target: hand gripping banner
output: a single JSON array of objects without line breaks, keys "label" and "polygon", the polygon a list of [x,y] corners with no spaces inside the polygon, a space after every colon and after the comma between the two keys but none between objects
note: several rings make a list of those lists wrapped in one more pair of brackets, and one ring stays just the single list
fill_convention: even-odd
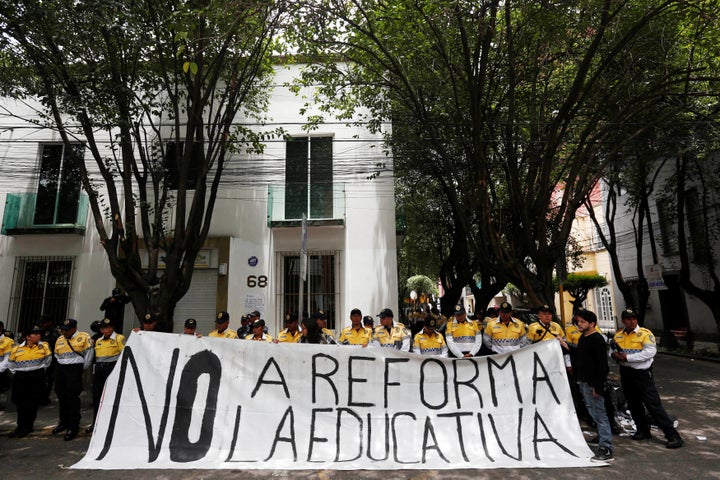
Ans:
[{"label": "hand gripping banner", "polygon": [[542,342],[511,354],[465,359],[442,359],[376,348],[358,348],[328,345],[280,344],[147,332],[133,333],[107,384],[88,452],[73,468],[96,469],[178,468],[229,469],[421,469],[575,467],[595,465],[577,421],[558,342]]}]

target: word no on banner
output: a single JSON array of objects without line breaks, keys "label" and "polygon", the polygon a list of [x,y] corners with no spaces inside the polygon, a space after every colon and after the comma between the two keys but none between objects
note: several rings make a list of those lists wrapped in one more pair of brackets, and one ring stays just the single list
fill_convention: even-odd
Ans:
[{"label": "word no on banner", "polygon": [[149,332],[133,333],[108,381],[90,445],[85,457],[72,468],[105,469],[163,468],[242,469],[418,469],[579,467],[595,465],[576,419],[561,352],[558,342],[543,342],[509,354],[465,359],[443,359],[378,348],[356,348],[332,345],[275,344]]}]

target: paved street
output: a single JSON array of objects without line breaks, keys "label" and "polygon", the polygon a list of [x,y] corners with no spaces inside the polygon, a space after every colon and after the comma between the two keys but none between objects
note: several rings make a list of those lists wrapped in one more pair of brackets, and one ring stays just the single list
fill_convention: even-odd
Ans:
[{"label": "paved street", "polygon": [[[74,441],[64,442],[61,437],[51,436],[50,431],[56,423],[57,407],[55,403],[41,409],[35,433],[24,439],[9,439],[6,434],[14,427],[15,413],[5,394],[0,401],[5,406],[0,415],[0,479],[7,480],[34,478],[54,479],[151,480],[266,478],[309,479],[384,479],[405,478],[419,480],[444,479],[562,479],[585,480],[620,479],[720,479],[720,363],[663,355],[659,355],[655,364],[656,380],[666,409],[680,419],[679,430],[686,442],[686,447],[678,450],[665,449],[661,432],[654,430],[654,440],[636,443],[627,437],[616,437],[615,449],[616,461],[609,467],[580,469],[464,470],[331,471],[215,470],[167,470],[95,471],[66,469],[84,455],[90,439],[83,433]],[[83,418],[88,420],[91,410],[85,409]]]}]

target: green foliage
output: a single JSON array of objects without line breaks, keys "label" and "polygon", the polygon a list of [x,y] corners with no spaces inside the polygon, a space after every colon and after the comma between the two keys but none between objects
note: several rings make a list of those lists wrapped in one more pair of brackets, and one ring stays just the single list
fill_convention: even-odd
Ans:
[{"label": "green foliage", "polygon": [[436,283],[429,277],[422,275],[415,275],[407,279],[405,286],[405,297],[409,297],[411,291],[415,291],[419,296],[423,294],[430,296],[438,297],[439,292]]}]

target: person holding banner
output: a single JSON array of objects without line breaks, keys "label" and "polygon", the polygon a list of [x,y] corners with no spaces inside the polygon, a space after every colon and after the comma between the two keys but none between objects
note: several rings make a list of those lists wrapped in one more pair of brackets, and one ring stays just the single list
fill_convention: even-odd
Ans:
[{"label": "person holding banner", "polygon": [[89,367],[94,355],[93,343],[88,333],[78,331],[76,319],[66,319],[60,327],[62,335],[57,340],[54,353],[58,363],[56,374],[55,391],[58,398],[59,410],[59,424],[51,431],[54,435],[65,431],[64,441],[74,440],[79,432],[79,427],[81,416],[81,403],[80,396],[83,390],[82,376],[85,369]]},{"label": "person holding banner", "polygon": [[529,342],[534,344],[542,341],[559,340],[567,346],[564,340],[565,335],[561,326],[557,323],[553,321],[553,310],[549,305],[545,304],[538,309],[538,320],[529,325],[527,335]]},{"label": "person holding banner", "polygon": [[360,309],[355,308],[350,311],[350,317],[351,325],[343,329],[337,342],[342,345],[349,345],[367,347],[372,338],[372,330],[363,326],[362,321],[363,316]]},{"label": "person holding banner", "polygon": [[577,327],[581,334],[578,343],[576,358],[576,377],[577,383],[587,409],[597,426],[598,438],[598,450],[592,460],[605,462],[614,460],[611,427],[605,407],[605,386],[609,370],[607,359],[607,345],[604,337],[596,331],[597,317],[593,312],[584,309],[577,312]]},{"label": "person holding banner", "polygon": [[621,315],[624,328],[617,331],[614,336],[612,344],[615,351],[611,352],[611,357],[619,363],[622,388],[628,403],[632,418],[636,426],[636,432],[630,437],[634,440],[642,440],[651,438],[650,427],[645,412],[646,408],[666,437],[666,448],[675,449],[683,446],[684,442],[675,428],[671,419],[663,407],[655,385],[652,370],[653,361],[657,350],[653,333],[648,329],[638,326],[637,314],[630,308],[626,308]]},{"label": "person holding banner", "polygon": [[[378,314],[381,324],[373,330],[371,345],[386,348],[393,348],[402,351],[409,352],[410,348],[411,332],[401,323],[395,323],[392,309],[386,308]],[[364,317],[371,319],[373,317]]]},{"label": "person holding banner", "polygon": [[99,406],[106,380],[112,371],[124,347],[125,341],[125,337],[121,334],[117,334],[114,329],[114,323],[108,318],[104,318],[100,323],[99,330],[102,335],[97,340],[94,345],[95,353],[95,358],[93,368],[92,393],[93,401],[93,423],[86,429],[86,433],[92,433],[94,429],[94,420],[97,416]]},{"label": "person holding banner", "polygon": [[474,357],[481,350],[483,337],[482,332],[474,321],[468,321],[465,308],[462,304],[457,304],[454,309],[454,320],[446,325],[445,338],[450,354],[456,358]]},{"label": "person holding banner", "polygon": [[448,358],[448,349],[444,338],[436,329],[439,321],[431,315],[427,315],[425,318],[422,331],[415,335],[413,345],[413,352],[423,355],[430,355],[439,356],[444,358]]},{"label": "person holding banner", "polygon": [[[321,310],[317,312],[313,313],[311,318],[315,320],[322,333],[324,334],[326,339],[331,339],[333,344],[337,343],[334,337],[333,331],[327,328],[327,313]],[[307,313],[303,313],[303,318],[307,317]]]},{"label": "person holding banner", "polygon": [[297,313],[292,313],[288,314],[286,324],[286,328],[278,333],[277,337],[274,341],[274,343],[299,343],[302,336],[298,328],[299,322]]},{"label": "person holding banner", "polygon": [[259,319],[252,324],[252,329],[253,333],[245,337],[246,340],[261,341],[272,343],[273,341],[273,337],[265,332],[265,322],[263,319]]},{"label": "person holding banner", "polygon": [[499,318],[488,323],[485,330],[483,340],[486,347],[496,354],[505,353],[517,350],[528,344],[526,333],[527,332],[525,323],[518,319],[512,317],[513,307],[509,302],[503,302],[499,308]]},{"label": "person holding banner", "polygon": [[14,375],[12,380],[11,401],[16,405],[17,413],[17,427],[9,434],[10,438],[22,438],[33,432],[38,409],[44,392],[44,371],[52,363],[52,353],[47,343],[41,341],[42,330],[36,325],[25,334],[25,341],[13,347],[10,352],[7,365],[9,369]]},{"label": "person holding banner", "polygon": [[207,336],[211,337],[233,339],[237,339],[238,337],[236,331],[228,328],[229,322],[230,317],[228,312],[222,311],[218,313],[216,320],[216,329],[210,332]]}]

